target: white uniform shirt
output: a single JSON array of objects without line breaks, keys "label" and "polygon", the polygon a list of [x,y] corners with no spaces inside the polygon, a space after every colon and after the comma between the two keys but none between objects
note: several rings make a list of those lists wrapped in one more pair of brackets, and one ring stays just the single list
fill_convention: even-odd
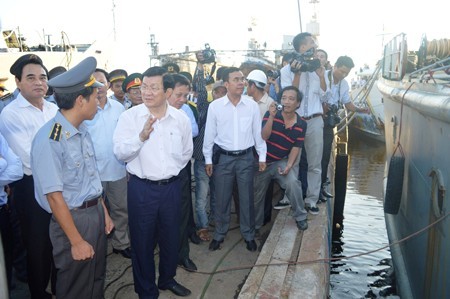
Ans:
[{"label": "white uniform shirt", "polygon": [[270,106],[274,101],[267,93],[264,93],[263,97],[258,101],[256,102],[258,105],[260,112],[261,119],[262,119],[265,113],[269,110]]},{"label": "white uniform shirt", "polygon": [[265,162],[267,150],[266,144],[261,135],[262,123],[259,108],[255,101],[251,98],[243,95],[239,103],[235,107],[230,101],[227,95],[210,103],[208,110],[203,148],[203,152],[206,164],[212,164],[212,148],[215,143],[223,149],[229,151],[245,150],[253,146],[255,146],[260,162]]},{"label": "white uniform shirt", "polygon": [[150,111],[144,104],[140,104],[129,109],[122,113],[118,121],[113,137],[114,153],[118,159],[127,163],[127,171],[132,174],[142,179],[157,180],[168,179],[179,174],[179,173],[186,165],[192,156],[193,150],[192,131],[189,119],[184,112],[176,109],[167,104],[167,110],[165,116],[153,124],[154,131],[151,132],[149,139],[144,142],[140,141],[139,135],[150,115]]},{"label": "white uniform shirt", "polygon": [[349,91],[350,90],[348,82],[344,79],[343,79],[339,82],[337,84],[335,83],[333,77],[332,72],[331,70],[326,73],[326,78],[331,78],[331,82],[328,82],[330,88],[328,88],[327,95],[327,100],[326,102],[331,105],[338,105],[340,101],[343,105],[344,105],[350,102],[350,98]]},{"label": "white uniform shirt", "polygon": [[[322,102],[326,102],[326,91],[323,91],[320,85],[320,77],[314,72],[302,72],[298,88],[303,94],[303,99],[300,106],[296,111],[301,117],[309,117],[315,114],[323,114]],[[291,70],[289,63],[280,70],[281,84],[281,88],[292,86],[293,79],[295,74]],[[325,80],[327,84],[327,91],[328,89],[328,79],[325,75]]]},{"label": "white uniform shirt", "polygon": [[43,125],[54,117],[58,111],[58,107],[54,104],[45,100],[43,102],[43,109],[42,111],[26,100],[20,92],[17,98],[4,108],[2,111],[0,119],[0,131],[13,151],[22,161],[24,174],[28,175],[32,175],[32,172],[30,164],[30,154],[32,142],[36,133]]}]

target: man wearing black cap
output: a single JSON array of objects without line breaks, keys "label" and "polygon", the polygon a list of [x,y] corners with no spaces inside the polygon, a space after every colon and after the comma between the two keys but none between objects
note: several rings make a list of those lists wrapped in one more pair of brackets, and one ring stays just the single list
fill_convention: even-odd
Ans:
[{"label": "man wearing black cap", "polygon": [[16,206],[20,222],[22,235],[27,253],[27,262],[28,282],[31,298],[52,298],[46,291],[50,276],[55,271],[52,271],[52,247],[48,232],[51,215],[44,210],[36,203],[34,191],[33,175],[30,162],[30,154],[31,144],[35,134],[47,121],[54,117],[58,109],[56,105],[45,100],[44,97],[48,89],[47,80],[47,71],[38,55],[28,54],[20,57],[11,67],[10,71],[15,77],[16,84],[20,92],[16,99],[3,109],[0,120],[0,131],[7,141],[14,153],[18,155],[23,165],[24,177],[15,183],[13,197],[13,202]]},{"label": "man wearing black cap", "polygon": [[54,248],[53,252],[58,278],[55,297],[67,299],[76,298],[103,298],[106,263],[107,234],[114,228],[102,198],[102,187],[94,153],[92,140],[83,121],[93,119],[97,111],[97,88],[103,86],[92,75],[96,67],[96,59],[89,56],[72,69],[49,81],[49,85],[54,88],[56,100],[60,109],[54,118],[48,122],[37,132],[31,148],[31,164],[34,174],[36,200],[42,208],[53,215],[50,224],[49,233]]}]

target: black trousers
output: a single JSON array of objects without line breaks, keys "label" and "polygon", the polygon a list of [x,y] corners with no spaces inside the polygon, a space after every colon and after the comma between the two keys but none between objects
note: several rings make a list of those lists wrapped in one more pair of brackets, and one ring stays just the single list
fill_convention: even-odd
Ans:
[{"label": "black trousers", "polygon": [[52,245],[49,236],[49,227],[51,215],[39,206],[34,195],[34,186],[33,177],[25,175],[22,179],[18,181],[14,184],[14,200],[18,214],[24,243],[27,253],[27,266],[28,282],[31,298],[35,299],[51,298],[51,295],[46,292],[46,289],[50,280],[50,275],[52,278],[52,291],[55,291],[56,279],[56,270],[53,262],[52,249]]},{"label": "black trousers", "polygon": [[324,184],[327,178],[328,168],[329,163],[331,154],[333,140],[334,138],[334,132],[333,128],[326,125],[324,125],[323,132],[323,154],[321,164],[322,170],[322,174],[321,180],[322,184]]},{"label": "black trousers", "polygon": [[1,241],[3,245],[3,250],[5,263],[5,267],[7,278],[7,282],[8,290],[12,289],[11,288],[12,263],[13,261],[13,239],[12,228],[10,220],[10,210],[8,206],[9,205],[5,205],[0,208],[0,225]]},{"label": "black trousers", "polygon": [[191,188],[191,162],[189,161],[185,167],[181,170],[179,174],[181,187],[181,199],[180,222],[180,228],[179,245],[180,243],[178,258],[179,263],[184,259],[189,258],[190,249],[189,246],[189,237],[192,232],[192,224],[190,223],[191,217],[193,221],[193,215]]}]

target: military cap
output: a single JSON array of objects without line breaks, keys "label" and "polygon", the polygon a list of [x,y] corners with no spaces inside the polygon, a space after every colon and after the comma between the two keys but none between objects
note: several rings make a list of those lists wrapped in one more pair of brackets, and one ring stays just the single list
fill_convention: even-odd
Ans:
[{"label": "military cap", "polygon": [[47,74],[47,70],[43,64],[43,63],[42,59],[38,56],[34,54],[27,54],[18,58],[13,64],[10,69],[10,73],[15,76],[19,77],[21,73],[24,66],[31,63],[41,65],[45,70]]},{"label": "military cap", "polygon": [[180,72],[180,68],[176,63],[171,62],[164,64],[162,67],[166,69],[168,73],[178,73]]},{"label": "military cap", "polygon": [[48,85],[53,88],[56,93],[71,93],[83,90],[84,88],[91,87],[100,87],[104,85],[96,81],[93,75],[96,68],[97,62],[94,57],[87,57],[73,68],[63,73],[48,81]]},{"label": "military cap", "polygon": [[125,79],[128,75],[128,74],[125,70],[121,69],[115,69],[109,73],[109,82],[113,83],[114,82],[118,80],[125,80]]},{"label": "military cap", "polygon": [[142,82],[142,74],[138,73],[133,73],[128,76],[125,79],[122,84],[122,89],[125,93],[126,92],[131,88],[133,87],[137,87],[141,86]]}]

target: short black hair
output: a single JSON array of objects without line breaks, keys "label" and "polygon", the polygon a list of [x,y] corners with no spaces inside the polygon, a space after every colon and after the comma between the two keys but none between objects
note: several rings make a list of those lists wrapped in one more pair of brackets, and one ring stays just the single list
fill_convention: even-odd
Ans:
[{"label": "short black hair", "polygon": [[230,73],[236,72],[240,72],[241,70],[239,68],[235,67],[229,67],[225,69],[222,74],[222,78],[224,82],[228,82]]},{"label": "short black hair", "polygon": [[107,81],[108,83],[109,81],[109,73],[103,69],[99,68],[96,68],[94,72],[100,72],[104,74]]},{"label": "short black hair", "polygon": [[178,86],[179,85],[184,85],[189,87],[189,89],[191,88],[190,81],[184,75],[180,74],[171,74],[172,78],[173,76],[174,83],[174,87]]},{"label": "short black hair", "polygon": [[319,51],[324,53],[325,55],[325,57],[328,61],[328,54],[325,50],[321,49],[317,49],[316,52],[320,52]]},{"label": "short black hair", "polygon": [[346,56],[339,56],[335,64],[335,67],[339,67],[344,66],[349,67],[347,68],[352,69],[354,67],[354,63],[352,59],[350,57]]},{"label": "short black hair", "polygon": [[303,98],[303,94],[297,87],[290,85],[292,86],[288,86],[284,88],[283,88],[280,94],[283,95],[284,92],[287,91],[292,90],[296,92],[297,93],[297,97],[296,98],[298,103],[302,103],[301,102]]},{"label": "short black hair", "polygon": [[304,44],[306,38],[312,36],[312,34],[308,32],[302,32],[294,37],[292,44],[293,44],[294,50],[298,52],[299,50],[300,45]]},{"label": "short black hair", "polygon": [[151,67],[145,71],[142,75],[142,78],[146,77],[150,77],[161,76],[163,80],[163,86],[165,92],[169,87],[173,89],[175,84],[174,81],[173,77],[169,74],[168,74],[166,69],[162,67],[158,66],[153,66],[155,67]]},{"label": "short black hair", "polygon": [[73,108],[75,103],[75,101],[80,95],[84,98],[88,100],[94,91],[95,88],[91,87],[87,87],[83,89],[82,90],[70,93],[54,93],[54,96],[57,104],[60,109],[69,110]]}]

